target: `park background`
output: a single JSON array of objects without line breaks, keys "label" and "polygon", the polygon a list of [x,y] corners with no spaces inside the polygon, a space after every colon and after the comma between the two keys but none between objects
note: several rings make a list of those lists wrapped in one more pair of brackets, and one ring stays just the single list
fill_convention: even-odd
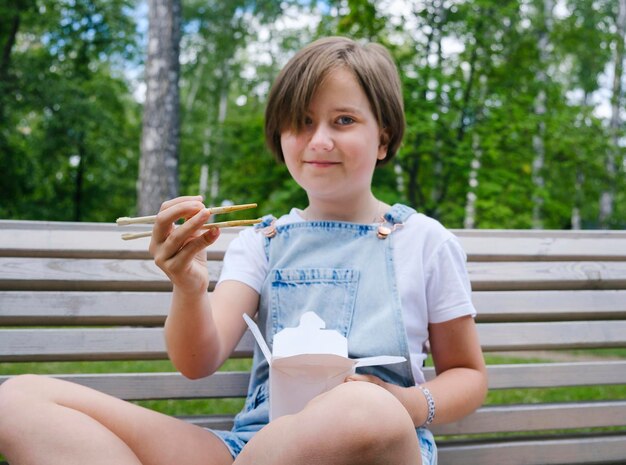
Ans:
[{"label": "park background", "polygon": [[[121,216],[152,212],[163,200],[178,194],[204,194],[208,205],[259,202],[258,214],[283,214],[292,206],[306,206],[306,197],[264,147],[263,112],[268,90],[277,71],[298,48],[321,35],[342,35],[381,42],[389,47],[401,71],[407,122],[406,137],[396,159],[375,173],[375,193],[388,203],[404,202],[454,228],[623,229],[626,225],[624,134],[624,40],[626,25],[626,0],[323,0],[142,1],[138,0],[11,0],[0,3],[0,219],[17,219],[110,222]],[[179,36],[156,35],[155,56],[148,55],[149,31],[159,22],[179,28]],[[172,99],[168,108],[155,106],[155,93],[145,89],[168,84]],[[148,76],[146,62],[162,59],[174,64],[169,73]],[[157,138],[151,141],[145,124],[151,117]]]}]

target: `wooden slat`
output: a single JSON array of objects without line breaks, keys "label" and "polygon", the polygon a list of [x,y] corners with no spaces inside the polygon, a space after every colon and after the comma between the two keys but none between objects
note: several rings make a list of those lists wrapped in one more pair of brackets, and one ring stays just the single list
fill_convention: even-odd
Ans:
[{"label": "wooden slat", "polygon": [[[189,380],[177,373],[133,373],[54,375],[56,377],[90,387],[126,400],[204,398],[245,396],[249,377],[249,372],[219,372],[212,376],[199,380]],[[626,384],[626,361],[610,361],[604,362],[552,363],[489,366],[489,389],[509,389],[578,386],[591,386],[617,384]],[[434,378],[434,370],[428,367],[425,371],[427,380]],[[0,376],[0,384],[10,377]]]},{"label": "wooden slat", "polygon": [[626,418],[626,401],[599,401],[597,402],[582,402],[543,404],[500,405],[483,407],[458,422],[433,426],[431,431],[438,435],[449,435],[539,431],[602,427],[623,426]]},{"label": "wooden slat", "polygon": [[[172,287],[166,277],[151,260],[121,259],[91,259],[29,258],[1,257],[0,262],[0,290],[167,290]],[[626,262],[534,262],[500,263],[489,262],[487,263],[468,263],[468,269],[474,290],[593,289],[626,289]],[[221,268],[221,262],[209,261],[208,265],[212,284],[218,279]]]},{"label": "wooden slat", "polygon": [[[467,441],[460,444],[456,442],[447,442],[441,438],[437,438],[439,453],[439,464],[459,464],[528,465],[590,463],[600,463],[596,460],[601,457],[607,461],[602,463],[615,463],[621,465],[625,462],[612,462],[626,457],[626,434],[613,434],[609,433],[603,436],[580,436],[575,439],[566,439],[559,437],[522,440],[515,438],[510,439]],[[232,416],[218,415],[204,416],[193,416],[179,417],[194,424],[208,428],[229,430],[232,426]],[[461,455],[462,451],[468,453],[467,457]],[[573,445],[582,445],[581,449]],[[499,450],[498,454],[491,452]]]},{"label": "wooden slat", "polygon": [[[626,233],[618,231],[480,230],[452,230],[459,238],[471,261],[505,260],[510,261],[523,260],[590,260],[601,261],[626,259]],[[120,232],[150,229],[148,227],[135,225],[123,227],[119,227],[112,223],[84,223],[0,220],[0,256],[5,251],[23,253],[37,250],[40,256],[45,253],[75,253],[80,250],[87,254],[105,253],[109,250],[114,253],[136,253],[144,251],[147,247],[147,241],[119,241]],[[213,249],[224,249],[237,231],[231,229],[222,231],[225,240],[214,245]]]},{"label": "wooden slat", "polygon": [[453,230],[467,254],[470,261],[599,261],[626,260],[626,234],[622,231],[538,231],[516,230],[499,231],[487,230]]},{"label": "wooden slat", "polygon": [[483,322],[574,320],[593,320],[626,319],[626,290],[574,290],[558,291],[542,290],[540,291],[477,291],[472,293],[472,300],[478,312],[477,321]]},{"label": "wooden slat", "polygon": [[[83,385],[125,400],[185,399],[245,397],[247,393],[248,383],[250,376],[249,372],[218,372],[213,375],[202,379],[190,380],[178,373],[131,373],[52,375],[52,377]],[[0,376],[0,384],[7,380],[11,376]]]},{"label": "wooden slat", "polygon": [[[53,375],[58,378],[90,387],[126,400],[207,398],[224,397],[245,397],[249,378],[249,372],[219,372],[209,377],[198,380],[190,380],[177,373],[122,373],[92,374]],[[591,386],[617,384],[626,384],[626,361],[605,361],[595,362],[528,364],[489,366],[489,389],[508,389],[574,386]],[[434,378],[434,370],[428,367],[425,371],[427,379]],[[0,376],[0,384],[10,377]]]},{"label": "wooden slat", "polygon": [[439,465],[461,464],[466,465],[563,465],[586,464],[605,464],[622,465],[626,463],[626,434],[609,434],[602,436],[577,437],[568,439],[548,438],[517,440],[484,441],[474,444],[451,445],[439,444]]},{"label": "wooden slat", "polygon": [[[104,360],[153,359],[166,358],[161,328],[121,328],[119,329],[73,329],[0,330],[0,360],[5,361],[31,360],[35,361],[48,360]],[[478,325],[481,342],[485,351],[557,349],[612,347],[626,347],[626,322],[621,321],[608,324],[604,322],[492,324]],[[244,346],[249,353],[253,346],[245,343],[238,352],[241,357]]]},{"label": "wooden slat", "polygon": [[[148,359],[165,358],[162,328],[143,328],[89,329],[76,329],[0,329],[0,360],[89,360],[102,359],[117,360],[139,358]],[[567,349],[615,347],[626,347],[626,321],[611,321],[609,322],[575,322],[479,324],[478,329],[482,347],[486,352],[499,351]],[[245,345],[251,351],[252,345]]]},{"label": "wooden slat", "polygon": [[[118,328],[90,329],[83,328],[79,329],[0,329],[0,361],[54,361],[91,360],[143,360],[167,358],[162,328]],[[246,333],[234,352],[233,357],[248,357],[252,352],[254,340],[250,334]]]},{"label": "wooden slat", "polygon": [[548,322],[526,323],[486,323],[477,325],[480,339],[483,350],[487,352],[497,351],[539,350],[626,347],[626,321],[602,321],[582,322]]},{"label": "wooden slat", "polygon": [[[516,440],[482,441],[478,443],[452,444],[438,443],[438,464],[443,465],[572,465],[585,464],[622,465],[626,462],[626,435],[611,434],[603,436],[578,437],[574,439],[542,438],[538,439]],[[233,417],[228,415],[178,417],[181,419],[205,428],[210,428],[218,430],[231,430],[233,422]],[[0,465],[9,465],[5,462],[0,462]]]},{"label": "wooden slat", "polygon": [[[98,290],[133,291],[165,291],[171,289],[171,283],[163,272],[150,260],[122,259],[98,259],[22,258],[2,257],[0,261],[0,290],[62,290],[75,291]],[[222,266],[221,262],[211,261],[207,264],[212,288],[218,279]]]},{"label": "wooden slat", "polygon": [[171,299],[171,292],[117,292],[107,291],[85,292],[42,291],[38,292],[26,291],[0,291],[0,325],[113,325],[162,325],[168,312]]},{"label": "wooden slat", "polygon": [[[77,258],[151,258],[148,252],[149,238],[127,241],[121,240],[121,234],[127,232],[137,232],[150,230],[151,226],[136,225],[120,227],[114,224],[102,223],[11,222],[0,221],[0,256],[9,257],[54,257]],[[222,258],[228,245],[243,228],[229,228],[221,231],[220,239],[206,249],[209,259],[218,260]]]},{"label": "wooden slat", "polygon": [[[47,325],[114,324],[151,325],[162,324],[168,312],[171,292],[125,292],[107,291],[85,292],[41,291],[0,291],[0,325]],[[478,312],[477,322],[550,321],[564,321],[626,319],[626,291],[622,290],[590,291],[479,291],[473,293],[473,300]]]},{"label": "wooden slat", "polygon": [[194,415],[192,416],[179,416],[178,418],[201,427],[219,430],[231,430],[233,423],[234,415]]},{"label": "wooden slat", "polygon": [[551,229],[455,229],[450,230],[459,237],[490,239],[488,238],[507,238],[511,239],[520,238],[552,238],[589,239],[600,240],[626,238],[626,230],[573,230]]},{"label": "wooden slat", "polygon": [[[605,433],[601,436],[578,436],[574,438],[548,437],[521,439],[517,438],[455,442],[447,442],[438,437],[438,464],[443,465],[461,464],[466,465],[544,465],[605,464],[623,465],[626,461],[626,434]],[[228,430],[232,427],[232,416],[204,416],[180,417],[201,427]]]},{"label": "wooden slat", "polygon": [[603,262],[584,262],[569,261],[565,262],[469,262],[467,266],[473,290],[537,290],[544,289],[549,290],[572,289],[626,289],[626,261],[622,262],[607,261]]},{"label": "wooden slat", "polygon": [[[598,360],[594,361],[558,363],[537,363],[494,365],[488,366],[488,385],[490,390],[499,389],[511,389],[557,387],[588,386],[626,384],[626,360]],[[436,376],[433,367],[428,367],[424,369],[425,379],[430,380]]]}]

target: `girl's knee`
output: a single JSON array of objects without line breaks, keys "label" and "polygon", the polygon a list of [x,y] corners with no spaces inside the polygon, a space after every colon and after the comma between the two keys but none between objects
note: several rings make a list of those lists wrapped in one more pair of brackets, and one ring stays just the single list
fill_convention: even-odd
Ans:
[{"label": "girl's knee", "polygon": [[37,375],[20,375],[8,379],[0,385],[0,409],[13,405],[17,402],[19,402],[31,393],[33,388],[38,384],[41,377]]},{"label": "girl's knee", "polygon": [[33,387],[37,384],[40,377],[35,375],[20,375],[11,378],[0,384],[0,444],[4,443],[3,439],[8,439],[16,430],[15,426],[20,419],[22,412],[29,408],[32,403],[32,397]]},{"label": "girl's knee", "polygon": [[40,391],[43,377],[36,375],[20,375],[8,379],[0,385],[0,418],[6,418],[8,412],[13,411],[19,412],[22,406],[31,403],[35,394]]},{"label": "girl's knee", "polygon": [[406,409],[390,392],[375,384],[363,382],[348,382],[340,385],[311,402],[302,413],[306,420],[317,419],[327,430],[330,436],[337,438],[339,446],[348,451],[352,450],[360,454],[368,450],[372,455],[382,454],[386,451],[406,447],[417,447],[417,439],[414,426]]},{"label": "girl's knee", "polygon": [[307,407],[316,408],[316,404],[321,404],[320,409],[331,410],[337,416],[344,417],[348,420],[354,420],[359,423],[374,424],[389,421],[396,423],[406,424],[406,420],[410,420],[407,412],[396,397],[385,389],[372,383],[356,381],[351,381],[340,385],[315,399]]}]

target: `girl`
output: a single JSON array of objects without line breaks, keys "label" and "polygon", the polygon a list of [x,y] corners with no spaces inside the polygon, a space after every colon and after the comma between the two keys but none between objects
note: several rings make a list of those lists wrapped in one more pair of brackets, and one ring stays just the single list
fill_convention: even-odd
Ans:
[{"label": "girl", "polygon": [[[337,37],[318,40],[296,54],[278,76],[271,91],[266,111],[266,136],[269,147],[307,194],[309,203],[304,210],[295,209],[279,219],[267,217],[261,227],[244,230],[227,251],[221,278],[214,292],[209,296],[205,249],[217,239],[220,230],[201,231],[210,214],[199,197],[180,197],[164,203],[154,227],[150,249],[156,263],[173,282],[173,298],[165,329],[168,352],[177,369],[192,379],[210,375],[222,365],[246,330],[243,313],[256,318],[270,348],[274,334],[284,328],[297,326],[301,313],[312,310],[348,339],[350,356],[404,355],[407,363],[373,368],[348,377],[343,384],[313,399],[301,412],[268,422],[268,367],[261,354],[255,353],[248,399],[231,432],[206,430],[76,385],[52,379],[22,376],[0,385],[0,450],[12,464],[172,464],[380,464],[425,465],[437,463],[436,447],[428,425],[458,420],[479,407],[486,392],[486,372],[475,328],[464,254],[454,236],[435,221],[401,204],[390,206],[373,197],[371,183],[375,167],[393,158],[404,132],[403,104],[397,70],[386,49],[376,44],[363,45]],[[426,383],[421,369],[428,341],[438,375]],[[176,229],[173,223],[182,216],[188,220]]]}]

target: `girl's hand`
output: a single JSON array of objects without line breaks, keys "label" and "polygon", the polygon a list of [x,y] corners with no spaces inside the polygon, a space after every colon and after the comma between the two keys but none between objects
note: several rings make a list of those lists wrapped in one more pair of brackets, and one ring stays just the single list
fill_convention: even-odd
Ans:
[{"label": "girl's hand", "polygon": [[374,375],[357,374],[353,374],[345,378],[345,382],[358,381],[366,382],[378,385],[378,386],[382,387],[398,397],[397,394],[399,390],[404,389],[401,387],[384,381],[378,377]]},{"label": "girl's hand", "polygon": [[[158,214],[153,229],[149,250],[156,264],[180,291],[191,293],[206,293],[209,283],[209,278],[206,263],[206,247],[214,242],[219,236],[219,229],[213,228],[206,231],[199,228],[209,220],[210,212],[204,205],[200,196],[191,197],[187,196],[176,198],[163,203]],[[184,218],[185,222],[177,228],[174,223],[180,218]]]},{"label": "girl's hand", "polygon": [[418,392],[416,387],[411,387],[407,388],[386,382],[374,375],[354,374],[346,377],[345,382],[360,381],[375,384],[387,390],[399,400],[408,412],[417,427],[421,425],[426,421],[428,413],[428,407],[422,395]]}]

